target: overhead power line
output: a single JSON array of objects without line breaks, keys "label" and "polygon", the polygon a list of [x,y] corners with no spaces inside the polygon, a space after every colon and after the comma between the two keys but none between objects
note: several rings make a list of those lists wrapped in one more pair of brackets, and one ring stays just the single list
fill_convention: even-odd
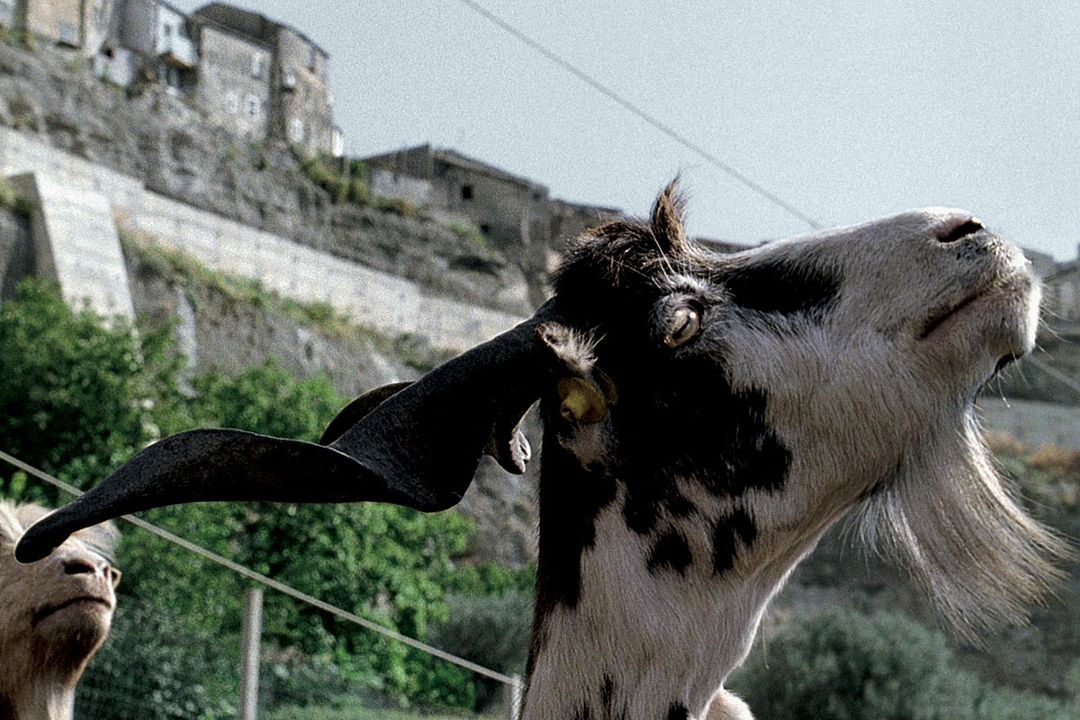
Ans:
[{"label": "overhead power line", "polygon": [[[477,664],[458,656],[384,627],[350,612],[332,605],[237,563],[155,525],[133,516],[123,516],[122,519],[167,541],[258,583],[359,626],[481,675],[511,686],[516,685],[520,680]],[[0,450],[0,459],[21,470],[49,484],[75,496],[82,496],[82,491]]]},{"label": "overhead power line", "polygon": [[803,222],[813,229],[823,228],[822,224],[718,157],[638,106],[595,78],[473,0],[458,0],[464,5],[608,98],[671,139],[691,151],[754,192]]}]

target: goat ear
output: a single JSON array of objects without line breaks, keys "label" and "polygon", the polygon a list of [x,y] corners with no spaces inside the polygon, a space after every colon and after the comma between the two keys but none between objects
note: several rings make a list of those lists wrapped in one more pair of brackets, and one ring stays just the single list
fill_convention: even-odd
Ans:
[{"label": "goat ear", "polygon": [[650,218],[650,228],[657,244],[665,254],[680,254],[686,251],[687,243],[684,230],[685,208],[685,198],[679,189],[679,178],[675,177],[665,188],[657,198],[653,206]]},{"label": "goat ear", "polygon": [[277,438],[231,429],[194,430],[174,435],[144,449],[89,492],[37,523],[23,535],[15,554],[24,563],[42,558],[77,530],[118,516],[154,507],[204,500],[310,502],[381,501],[433,512],[456,505],[470,484],[482,453],[492,454],[506,469],[521,473],[529,456],[528,444],[517,428],[522,417],[537,398],[550,366],[535,329],[554,315],[552,302],[540,309],[532,319],[446,363],[411,384],[384,388],[357,399],[332,422],[324,434],[327,445]]}]

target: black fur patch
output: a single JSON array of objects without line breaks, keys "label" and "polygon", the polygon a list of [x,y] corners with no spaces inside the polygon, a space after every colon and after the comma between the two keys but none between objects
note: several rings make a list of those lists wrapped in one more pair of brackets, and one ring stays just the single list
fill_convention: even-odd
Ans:
[{"label": "black fur patch", "polygon": [[665,720],[688,720],[689,714],[687,707],[681,703],[673,703],[670,707],[666,716]]},{"label": "black fur patch", "polygon": [[542,647],[543,633],[540,626],[544,618],[557,604],[574,609],[580,600],[581,584],[581,560],[583,553],[595,544],[595,520],[600,511],[614,500],[616,489],[615,480],[584,468],[558,443],[552,432],[545,432],[542,447],[542,475],[540,489],[539,525],[546,530],[540,534],[535,621],[528,663],[529,675]]},{"label": "black fur patch", "polygon": [[719,518],[713,524],[713,569],[715,574],[721,574],[733,568],[739,550],[739,542],[746,548],[750,548],[756,538],[757,530],[752,518],[745,510],[737,509]]},{"label": "black fur patch", "polygon": [[663,570],[673,570],[682,575],[693,562],[693,555],[684,536],[676,531],[670,530],[660,535],[653,545],[648,560],[648,569],[655,574]]},{"label": "black fur patch", "polygon": [[614,693],[614,681],[610,675],[604,674],[600,695],[602,704],[608,714],[610,715]]},{"label": "black fur patch", "polygon": [[798,266],[788,262],[773,261],[748,265],[735,270],[723,277],[723,282],[726,286],[734,303],[745,308],[767,313],[785,314],[822,312],[828,309],[838,299],[841,283],[840,278],[806,266]]},{"label": "black fur patch", "polygon": [[679,491],[677,481],[699,482],[716,497],[738,497],[751,489],[775,492],[783,487],[792,455],[765,420],[766,394],[758,389],[736,394],[729,389],[718,367],[696,360],[633,375],[615,383],[638,392],[624,391],[620,405],[612,409],[621,442],[616,454],[621,461],[613,474],[626,482],[627,494],[623,510],[628,527],[640,534],[653,533],[662,517],[690,517],[696,509]]}]

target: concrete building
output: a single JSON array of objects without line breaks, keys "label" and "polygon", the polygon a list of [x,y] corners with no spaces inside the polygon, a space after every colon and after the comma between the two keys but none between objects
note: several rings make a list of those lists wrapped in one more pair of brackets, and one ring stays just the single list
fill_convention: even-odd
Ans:
[{"label": "concrete building", "polygon": [[[221,3],[212,3],[197,9],[192,19],[204,29],[213,29],[217,52],[212,59],[205,51],[200,71],[200,82],[223,87],[236,80],[236,68],[252,51],[241,47],[241,42],[265,48],[269,60],[264,68],[251,59],[250,73],[253,80],[257,75],[268,83],[266,127],[267,136],[285,140],[310,155],[325,154],[340,156],[344,150],[340,130],[333,124],[331,96],[327,82],[328,53],[307,37],[291,27],[275,22],[258,13]],[[231,45],[225,43],[222,36],[230,32],[235,39]],[[209,95],[220,98],[220,92],[214,91]]]}]

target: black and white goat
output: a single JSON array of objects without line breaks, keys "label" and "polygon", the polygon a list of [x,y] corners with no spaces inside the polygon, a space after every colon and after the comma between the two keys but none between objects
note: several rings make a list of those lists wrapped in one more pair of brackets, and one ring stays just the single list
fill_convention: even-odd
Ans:
[{"label": "black and white goat", "polygon": [[725,679],[747,654],[763,611],[793,569],[840,516],[858,508],[867,539],[905,563],[963,635],[1019,619],[1058,575],[1052,561],[1064,552],[1060,540],[1027,516],[1003,485],[978,435],[972,404],[981,386],[1003,365],[1033,347],[1039,292],[1022,254],[963,211],[928,209],[725,256],[713,255],[684,236],[681,199],[669,186],[645,223],[616,222],[588,232],[571,246],[554,281],[555,295],[532,319],[434,370],[418,381],[362,396],[333,422],[320,446],[232,430],[197,430],[174,436],[147,448],[93,491],[30,529],[17,549],[21,560],[41,558],[76,528],[157,505],[198,500],[385,501],[430,511],[451,507],[467,489],[482,452],[519,473],[530,455],[518,422],[537,399],[545,426],[542,452],[538,597],[523,717],[529,720],[750,718],[747,706],[723,689]]}]

